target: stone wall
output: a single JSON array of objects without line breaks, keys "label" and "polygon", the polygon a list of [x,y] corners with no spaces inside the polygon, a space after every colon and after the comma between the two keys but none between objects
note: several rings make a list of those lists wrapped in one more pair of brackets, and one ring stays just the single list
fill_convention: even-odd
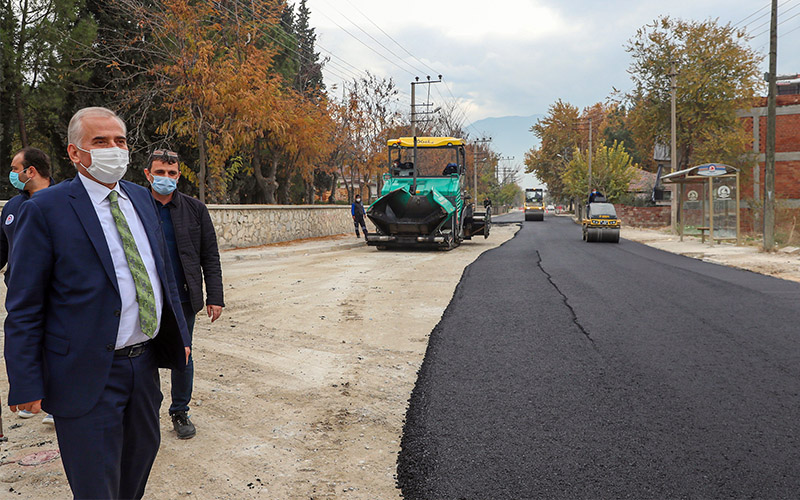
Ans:
[{"label": "stone wall", "polygon": [[[208,205],[209,212],[217,234],[219,248],[224,249],[240,247],[250,247],[292,240],[333,235],[352,232],[354,228],[349,206],[338,205]],[[369,222],[368,229],[374,230]]]},{"label": "stone wall", "polygon": [[614,204],[618,216],[621,220],[623,225],[634,227],[651,228],[669,226],[670,224],[671,210],[670,206],[638,207]]}]

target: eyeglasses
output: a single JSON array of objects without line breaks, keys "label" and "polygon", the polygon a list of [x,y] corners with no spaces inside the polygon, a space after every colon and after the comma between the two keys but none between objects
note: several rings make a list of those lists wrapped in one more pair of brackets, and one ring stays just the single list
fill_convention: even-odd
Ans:
[{"label": "eyeglasses", "polygon": [[178,154],[175,152],[167,150],[159,150],[161,149],[152,151],[151,157],[155,159],[160,159],[165,162],[170,164],[178,162]]}]

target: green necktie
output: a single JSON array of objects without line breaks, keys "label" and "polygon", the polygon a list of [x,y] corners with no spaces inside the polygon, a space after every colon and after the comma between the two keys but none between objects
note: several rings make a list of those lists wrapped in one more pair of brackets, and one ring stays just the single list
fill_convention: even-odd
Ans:
[{"label": "green necktie", "polygon": [[137,248],[135,240],[118,203],[118,193],[112,189],[108,196],[111,206],[111,212],[122,241],[125,256],[135,284],[137,300],[139,307],[139,319],[142,332],[150,338],[154,337],[157,321],[157,314],[155,304],[155,298],[149,276]]}]

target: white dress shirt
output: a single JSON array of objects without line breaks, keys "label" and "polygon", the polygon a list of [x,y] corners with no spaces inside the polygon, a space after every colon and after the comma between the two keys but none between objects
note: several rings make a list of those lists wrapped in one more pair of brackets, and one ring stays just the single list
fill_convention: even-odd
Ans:
[{"label": "white dress shirt", "polygon": [[[141,330],[139,319],[139,311],[134,281],[128,265],[121,239],[111,211],[111,205],[107,195],[112,191],[105,186],[79,173],[78,177],[87,191],[99,220],[112,258],[122,305],[115,347],[117,349],[150,340]],[[118,193],[118,203],[136,243],[138,250],[148,274],[154,294],[157,318],[157,333],[163,307],[163,293],[161,283],[156,268],[152,250],[147,235],[135,209],[128,196],[117,182],[113,189]]]}]

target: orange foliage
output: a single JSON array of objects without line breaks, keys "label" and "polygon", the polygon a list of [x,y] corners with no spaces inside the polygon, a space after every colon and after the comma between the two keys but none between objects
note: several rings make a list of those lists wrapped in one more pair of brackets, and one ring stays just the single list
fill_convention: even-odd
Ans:
[{"label": "orange foliage", "polygon": [[161,10],[143,13],[143,18],[162,54],[153,71],[169,89],[162,104],[170,109],[171,120],[161,126],[160,133],[171,131],[197,145],[201,154],[198,177],[202,199],[207,164],[209,193],[212,201],[223,201],[230,177],[226,171],[233,163],[229,160],[235,155],[250,157],[259,139],[267,137],[270,151],[279,151],[284,158],[292,158],[292,168],[299,168],[305,179],[310,179],[315,165],[331,151],[329,136],[332,127],[324,99],[312,101],[295,92],[272,67],[278,51],[269,33],[277,29],[282,3],[277,0],[248,2],[246,6],[207,1],[165,0]]}]

